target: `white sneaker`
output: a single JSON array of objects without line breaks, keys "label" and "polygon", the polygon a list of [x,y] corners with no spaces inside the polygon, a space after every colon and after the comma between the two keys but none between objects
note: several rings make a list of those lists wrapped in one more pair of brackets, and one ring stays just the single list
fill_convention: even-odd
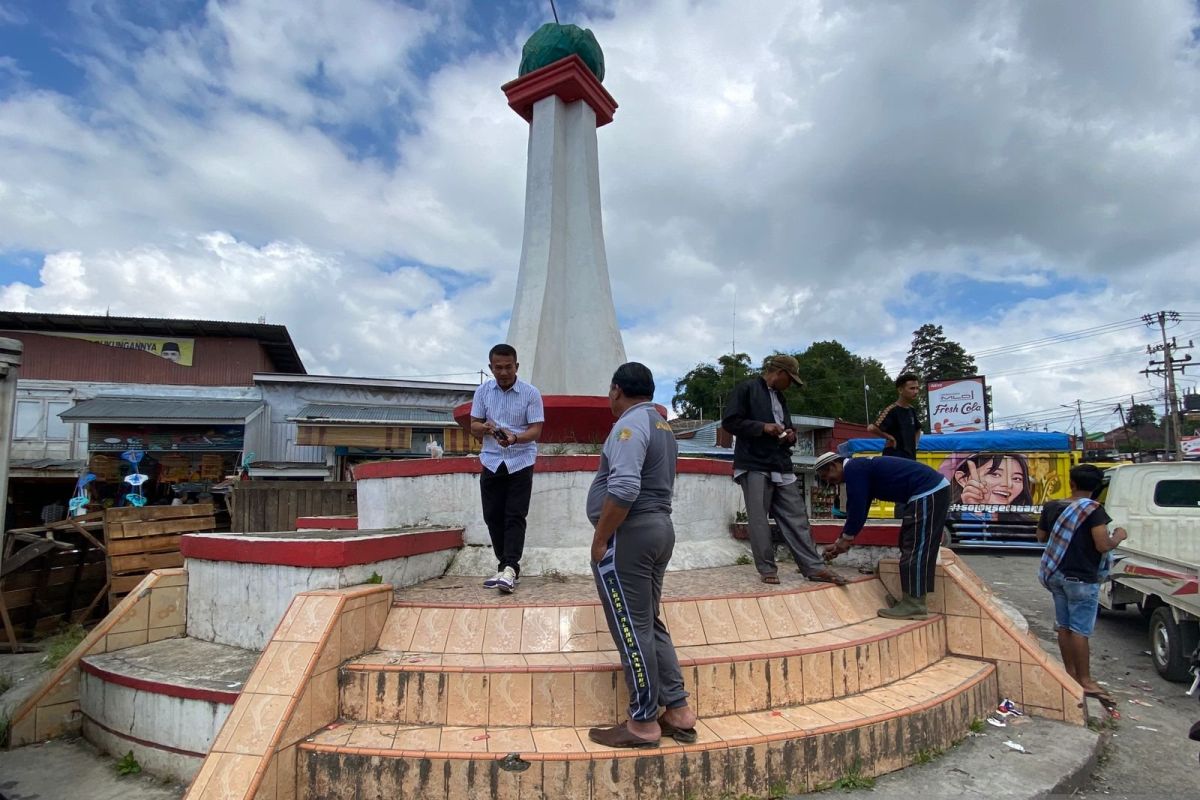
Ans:
[{"label": "white sneaker", "polygon": [[515,571],[510,567],[506,567],[497,575],[497,588],[504,593],[512,593],[514,589],[517,579]]},{"label": "white sneaker", "polygon": [[486,588],[497,588],[503,577],[503,571],[499,571],[490,578],[485,579],[482,585]]}]

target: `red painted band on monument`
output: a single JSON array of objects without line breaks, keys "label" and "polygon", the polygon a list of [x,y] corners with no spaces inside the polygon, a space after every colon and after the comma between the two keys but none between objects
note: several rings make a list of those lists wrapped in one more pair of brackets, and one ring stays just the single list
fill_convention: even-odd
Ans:
[{"label": "red painted band on monument", "polygon": [[87,721],[106,732],[119,738],[147,748],[163,751],[178,755],[197,758],[202,760],[206,757],[206,753],[199,753],[145,740],[110,728],[89,715],[82,714]]},{"label": "red painted band on monument", "polygon": [[[402,477],[406,478],[452,474],[478,474],[482,468],[478,459],[471,456],[437,459],[414,459],[363,464],[356,467],[354,473],[355,480]],[[534,467],[535,473],[594,472],[599,468],[600,457],[596,455],[561,455],[557,456],[539,456]],[[732,477],[732,462],[714,459],[694,458],[679,458],[677,462],[677,474],[703,474]]]},{"label": "red painted band on monument", "polygon": [[181,538],[180,549],[185,558],[270,565],[321,568],[338,568],[461,548],[463,544],[463,528],[436,531],[350,538],[339,540],[301,539],[271,539],[260,537],[185,535]]},{"label": "red painted band on monument", "polygon": [[84,660],[80,662],[80,667],[83,671],[109,683],[153,694],[189,700],[195,700],[232,706],[241,692],[203,689],[134,677],[106,670]]}]

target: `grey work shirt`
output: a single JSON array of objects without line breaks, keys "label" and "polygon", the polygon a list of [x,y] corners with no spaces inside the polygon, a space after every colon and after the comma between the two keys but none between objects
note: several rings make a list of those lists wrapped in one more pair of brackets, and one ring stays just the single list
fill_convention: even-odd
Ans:
[{"label": "grey work shirt", "polygon": [[605,499],[609,497],[618,505],[629,508],[629,516],[651,512],[670,513],[676,470],[677,444],[670,426],[650,401],[628,408],[616,422],[603,447],[598,472],[589,490],[586,509],[589,520],[594,524],[599,520]]}]

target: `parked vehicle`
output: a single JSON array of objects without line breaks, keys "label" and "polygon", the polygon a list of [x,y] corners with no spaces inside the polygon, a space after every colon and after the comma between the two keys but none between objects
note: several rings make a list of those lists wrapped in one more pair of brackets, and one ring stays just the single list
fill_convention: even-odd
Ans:
[{"label": "parked vehicle", "polygon": [[1191,680],[1193,661],[1200,640],[1200,462],[1158,462],[1117,466],[1106,472],[1106,485],[1100,497],[1114,523],[1125,528],[1129,536],[1114,552],[1114,565],[1108,580],[1101,586],[1101,607],[1115,610],[1134,603],[1149,621],[1150,650],[1156,669],[1166,679],[1176,681]]},{"label": "parked vehicle", "polygon": [[[1069,497],[1068,472],[1077,460],[1077,453],[1071,450],[1069,437],[1064,433],[1000,430],[949,434],[925,434],[918,443],[918,459],[941,472],[951,483],[951,506],[947,521],[947,544],[957,547],[1007,547],[1040,549],[1045,546],[1036,539],[1036,527],[1044,502]],[[846,455],[873,456],[882,452],[883,439],[851,439],[839,449]],[[872,505],[871,518],[893,518],[893,504],[878,502]]]}]

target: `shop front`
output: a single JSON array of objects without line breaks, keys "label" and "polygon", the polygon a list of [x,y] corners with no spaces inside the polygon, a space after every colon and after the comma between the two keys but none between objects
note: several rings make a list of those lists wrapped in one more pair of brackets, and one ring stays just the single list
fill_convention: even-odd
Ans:
[{"label": "shop front", "polygon": [[[131,484],[127,477],[135,472],[147,476],[139,488],[149,506],[194,501],[211,492],[212,487],[235,475],[243,458],[246,424],[261,412],[263,404],[257,401],[103,398],[84,401],[62,414],[63,419],[87,423],[87,470],[96,476],[88,488],[92,501],[91,508],[125,505]],[[126,453],[141,453],[136,467]]]}]

